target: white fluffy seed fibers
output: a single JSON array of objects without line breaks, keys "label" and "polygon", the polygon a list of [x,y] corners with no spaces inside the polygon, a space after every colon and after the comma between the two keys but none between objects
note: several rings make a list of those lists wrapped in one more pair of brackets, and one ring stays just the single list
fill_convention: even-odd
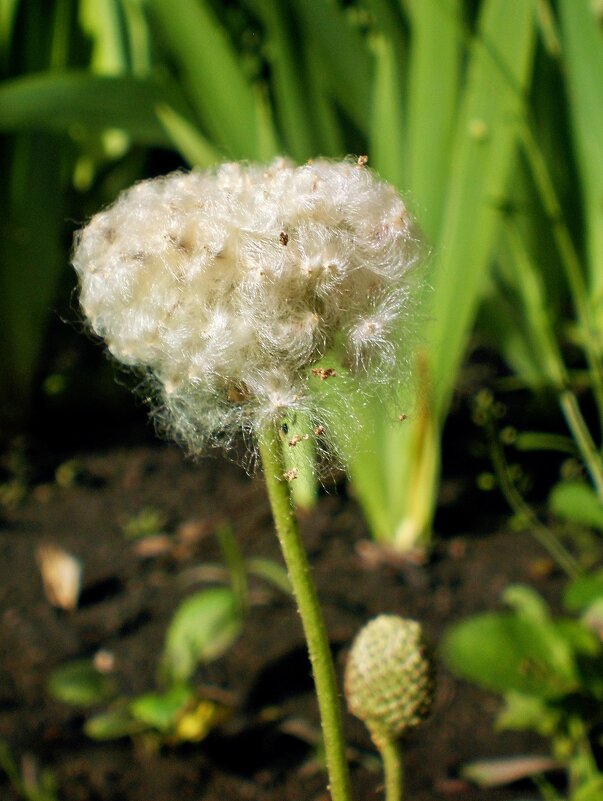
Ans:
[{"label": "white fluffy seed fibers", "polygon": [[110,208],[96,215],[77,237],[73,262],[81,283],[81,305],[94,331],[106,341],[113,356],[127,365],[145,368],[160,387],[161,403],[170,432],[196,454],[212,441],[228,441],[237,430],[250,431],[291,411],[316,412],[309,386],[314,366],[330,353],[354,375],[366,375],[372,383],[390,380],[400,354],[398,319],[405,314],[409,299],[408,274],[422,252],[414,223],[397,191],[359,163],[317,160],[300,167],[280,158],[268,166],[228,163],[211,172],[176,173],[137,184],[122,194]]}]

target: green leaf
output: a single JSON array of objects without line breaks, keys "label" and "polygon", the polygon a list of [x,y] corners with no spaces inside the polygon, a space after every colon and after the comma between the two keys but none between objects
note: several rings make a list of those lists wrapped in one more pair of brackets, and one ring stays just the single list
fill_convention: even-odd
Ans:
[{"label": "green leaf", "polygon": [[111,678],[99,672],[89,660],[82,660],[65,664],[53,671],[48,682],[48,689],[51,695],[62,702],[78,706],[92,706],[105,702],[115,694],[115,683]]},{"label": "green leaf", "polygon": [[566,620],[553,621],[548,607],[542,597],[530,587],[522,585],[511,585],[503,592],[503,601],[513,608],[518,618],[534,628],[537,633],[538,643],[542,654],[551,668],[556,674],[570,682],[576,680],[576,667],[573,656],[574,629],[582,630],[574,621]]},{"label": "green leaf", "polygon": [[562,56],[567,77],[569,104],[576,154],[580,170],[580,186],[586,223],[586,240],[593,308],[600,308],[603,297],[603,212],[601,201],[603,194],[603,34],[595,14],[594,5],[584,0],[559,0],[561,31]]},{"label": "green leaf", "polygon": [[91,44],[90,65],[92,71],[98,74],[119,74],[125,71],[127,67],[127,57],[124,33],[121,22],[118,4],[109,0],[97,0],[93,3],[88,0],[80,0],[79,19],[81,27]]},{"label": "green leaf", "polygon": [[[433,205],[426,212],[427,227],[436,253],[428,280],[432,290],[421,316],[432,321],[424,339],[429,344],[417,355],[415,401],[385,420],[382,410],[362,409],[366,429],[352,438],[353,446],[346,452],[355,489],[375,537],[402,551],[426,547],[434,510],[440,464],[440,434],[492,260],[500,237],[501,216],[499,209],[514,167],[523,97],[531,75],[535,39],[533,5],[514,0],[510,14],[508,0],[485,0],[480,5],[479,24],[465,56],[466,70],[460,74],[460,8],[458,3],[422,0],[409,6],[421,28],[423,54],[416,53],[412,147],[414,152],[408,156],[413,187],[423,194],[418,203]],[[418,97],[419,88],[429,86],[428,66],[432,65],[431,81],[435,87],[440,81],[440,62],[431,49],[430,36],[435,36],[430,14],[447,30],[437,29],[445,47],[444,104],[449,114],[436,134],[430,127],[429,94]],[[409,415],[403,426],[397,421],[401,412]],[[437,178],[430,180],[431,164],[436,165]],[[423,145],[430,140],[433,150]]]},{"label": "green leaf", "polygon": [[434,385],[434,401],[440,420],[447,411],[459,365],[462,358],[490,262],[500,234],[501,219],[498,204],[505,195],[519,135],[518,123],[522,112],[522,95],[531,74],[535,40],[534,17],[531,4],[515,0],[511,14],[508,0],[486,0],[481,4],[478,31],[470,50],[470,61],[449,160],[448,187],[432,280],[434,287],[432,312],[434,321],[430,334],[432,343],[429,371]]},{"label": "green leaf", "polygon": [[402,188],[406,177],[404,158],[406,133],[404,114],[403,72],[401,47],[393,35],[385,36],[380,34],[373,37],[372,48],[375,58],[375,65],[370,119],[369,142],[370,165],[379,172],[380,176]]},{"label": "green leaf", "polygon": [[512,607],[520,617],[521,617],[537,626],[539,625],[544,626],[550,623],[550,613],[548,607],[542,597],[530,587],[523,585],[515,584],[508,587],[503,591],[502,599],[507,605]]},{"label": "green leaf", "polygon": [[431,242],[435,241],[439,233],[446,199],[452,142],[462,84],[462,3],[458,0],[410,0],[408,4],[411,33],[408,61],[407,144],[404,156],[407,185],[400,188],[410,190],[423,229]]},{"label": "green leaf", "polygon": [[155,79],[126,76],[99,76],[76,70],[64,70],[25,76],[2,82],[0,86],[0,131],[52,131],[78,135],[78,130],[102,131],[111,128],[124,129],[137,143],[168,147],[171,142],[156,113],[156,106],[161,103],[173,106],[182,114],[184,106],[173,87],[169,89]]},{"label": "green leaf", "polygon": [[312,120],[312,110],[308,94],[304,46],[299,37],[299,23],[292,13],[290,4],[277,0],[265,0],[260,6],[269,37],[268,57],[271,63],[271,77],[275,98],[275,108],[287,150],[297,161],[303,162],[314,156],[318,150]]},{"label": "green leaf", "polygon": [[344,135],[343,126],[332,98],[329,94],[324,78],[326,67],[320,54],[313,48],[308,48],[306,53],[307,65],[307,90],[312,110],[312,119],[310,123],[315,129],[317,141],[317,152],[324,156],[338,158],[347,151],[344,141]]},{"label": "green leaf", "polygon": [[546,432],[526,431],[518,433],[514,443],[515,448],[520,451],[556,451],[576,457],[577,453],[576,443],[569,437],[554,434]]},{"label": "green leaf", "polygon": [[544,700],[533,695],[528,695],[514,691],[506,693],[504,707],[497,717],[496,728],[500,730],[534,731],[545,737],[553,736],[563,716],[562,711],[554,706],[547,704]]},{"label": "green leaf", "polygon": [[158,117],[173,145],[191,167],[207,168],[223,160],[225,156],[210,143],[194,123],[165,103],[159,103],[156,107],[156,112]]},{"label": "green leaf", "polygon": [[102,741],[122,738],[141,733],[148,728],[145,724],[133,718],[126,704],[120,703],[114,707],[87,720],[84,726],[85,734],[92,739]]},{"label": "green leaf", "polygon": [[291,595],[292,591],[287,572],[285,568],[272,560],[264,558],[258,557],[247,560],[246,564],[248,572],[272,585],[282,592],[286,595]]},{"label": "green leaf", "polygon": [[164,733],[175,725],[178,715],[189,702],[193,696],[192,690],[185,686],[178,685],[170,688],[166,693],[149,693],[138,697],[131,702],[129,708],[134,718]]},{"label": "green leaf", "polygon": [[350,24],[348,15],[337,4],[320,0],[295,0],[295,8],[301,23],[303,38],[318,55],[324,66],[323,80],[330,90],[331,95],[344,110],[360,131],[366,130],[367,120],[367,110],[369,106],[372,63],[360,33]]},{"label": "green leaf", "polygon": [[233,644],[241,632],[243,620],[237,596],[229,588],[213,588],[194,595],[188,598],[180,605],[168,629],[161,666],[162,677],[169,683],[184,683],[188,681],[199,664],[211,662],[224,654]]},{"label": "green leaf", "polygon": [[586,784],[584,784],[571,794],[570,801],[600,801],[603,796],[603,776],[599,776],[589,779]]},{"label": "green leaf", "polygon": [[254,89],[255,110],[254,127],[256,142],[257,159],[261,162],[267,162],[283,152],[283,148],[276,130],[273,118],[273,110],[265,86],[257,85]]},{"label": "green leaf", "polygon": [[558,483],[553,489],[549,497],[549,504],[552,512],[559,517],[566,520],[603,531],[603,506],[591,486],[580,481]]},{"label": "green leaf", "polygon": [[[65,207],[62,173],[71,163],[68,143],[49,136],[23,134],[5,140],[5,150],[1,155],[5,169],[0,190],[0,204],[6,209],[0,217],[0,339],[3,344],[3,381],[0,386],[0,407],[8,403],[8,413],[26,415],[39,358],[43,334],[53,306],[60,277],[66,267],[62,245]],[[2,113],[2,104],[0,100],[0,117]]]},{"label": "green leaf", "polygon": [[256,106],[253,87],[241,67],[241,59],[232,44],[228,32],[216,16],[210,3],[200,0],[173,0],[169,4],[163,0],[149,0],[147,5],[161,40],[179,69],[181,82],[201,122],[218,147],[226,150],[233,158],[258,158],[255,124]]},{"label": "green leaf", "polygon": [[566,609],[572,612],[581,612],[595,602],[603,598],[603,569],[594,573],[579,577],[569,584],[564,593],[563,602]]},{"label": "green leaf", "polygon": [[241,616],[244,615],[248,607],[248,589],[246,568],[242,553],[237,540],[230,525],[224,524],[218,527],[217,532],[222,558],[226,566],[230,576],[230,587],[237,600]]},{"label": "green leaf", "polygon": [[[544,231],[536,213],[526,216],[521,230],[515,215],[510,213],[504,216],[503,235],[498,255],[492,294],[483,305],[480,317],[480,332],[489,331],[492,344],[497,347],[518,376],[532,389],[540,390],[544,387],[551,387],[560,392],[567,384],[567,377],[554,327],[555,320],[551,310],[551,299],[548,294],[547,277],[535,261],[525,240],[529,237],[540,242],[540,249],[547,247],[546,257],[540,251],[535,257],[551,260],[548,245],[548,226]],[[527,198],[520,197],[512,202],[525,207],[535,203],[529,195]],[[520,194],[524,181],[518,179],[511,190],[515,196]]]},{"label": "green leaf", "polygon": [[8,57],[10,50],[10,44],[13,37],[14,28],[18,7],[20,0],[3,0],[0,3],[0,69],[4,70],[7,65]]},{"label": "green leaf", "polygon": [[[578,659],[579,667],[582,672],[589,660],[600,657],[602,650],[602,644],[598,633],[602,627],[595,628],[596,618],[598,611],[596,601],[578,621],[567,618],[556,619],[556,625],[558,632],[567,645]],[[591,611],[593,615],[593,628],[588,627],[587,616]],[[597,682],[597,695],[603,684],[603,677],[597,667],[601,680]],[[585,689],[588,683],[583,674]]]},{"label": "green leaf", "polygon": [[560,636],[555,643],[555,649],[549,646],[554,633],[550,627],[544,634],[538,625],[512,614],[487,613],[477,616],[454,627],[446,634],[443,644],[443,655],[450,668],[459,675],[474,682],[487,689],[504,693],[515,691],[545,699],[560,697],[577,689],[577,680],[570,653],[560,654],[562,647]]}]

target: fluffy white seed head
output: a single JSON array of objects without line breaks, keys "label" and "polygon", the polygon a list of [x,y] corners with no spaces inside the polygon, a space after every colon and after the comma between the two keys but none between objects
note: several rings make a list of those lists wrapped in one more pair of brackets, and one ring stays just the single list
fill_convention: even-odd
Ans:
[{"label": "fluffy white seed head", "polygon": [[316,417],[317,403],[310,390],[312,367],[330,355],[351,374],[374,385],[390,381],[401,356],[399,320],[405,315],[409,302],[409,275],[422,253],[416,227],[397,191],[359,163],[317,160],[300,167],[280,158],[268,166],[228,163],[210,172],[180,172],[137,184],[122,194],[112,206],[95,216],[77,237],[73,263],[80,279],[82,307],[94,331],[105,340],[112,354],[124,364],[144,368],[160,389],[162,414],[169,431],[197,454],[209,442],[229,442],[237,430],[253,433],[257,426],[299,410]]}]

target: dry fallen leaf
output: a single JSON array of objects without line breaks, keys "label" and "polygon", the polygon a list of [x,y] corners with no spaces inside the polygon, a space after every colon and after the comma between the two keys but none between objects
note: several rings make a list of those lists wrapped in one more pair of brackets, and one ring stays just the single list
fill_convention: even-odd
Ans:
[{"label": "dry fallen leaf", "polygon": [[78,559],[55,544],[49,543],[38,546],[36,553],[36,557],[40,570],[46,597],[53,606],[69,611],[74,610],[77,606],[81,587],[82,565]]}]

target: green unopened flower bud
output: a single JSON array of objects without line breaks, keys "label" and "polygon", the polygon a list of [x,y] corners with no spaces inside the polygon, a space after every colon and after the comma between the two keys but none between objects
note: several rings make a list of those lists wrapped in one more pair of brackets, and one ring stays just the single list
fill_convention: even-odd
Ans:
[{"label": "green unopened flower bud", "polygon": [[377,744],[383,740],[397,740],[408,730],[416,726],[430,713],[434,695],[434,669],[418,622],[393,615],[381,615],[369,622],[358,634],[353,644],[348,660],[345,677],[345,691],[349,708],[353,714],[365,722]]}]

